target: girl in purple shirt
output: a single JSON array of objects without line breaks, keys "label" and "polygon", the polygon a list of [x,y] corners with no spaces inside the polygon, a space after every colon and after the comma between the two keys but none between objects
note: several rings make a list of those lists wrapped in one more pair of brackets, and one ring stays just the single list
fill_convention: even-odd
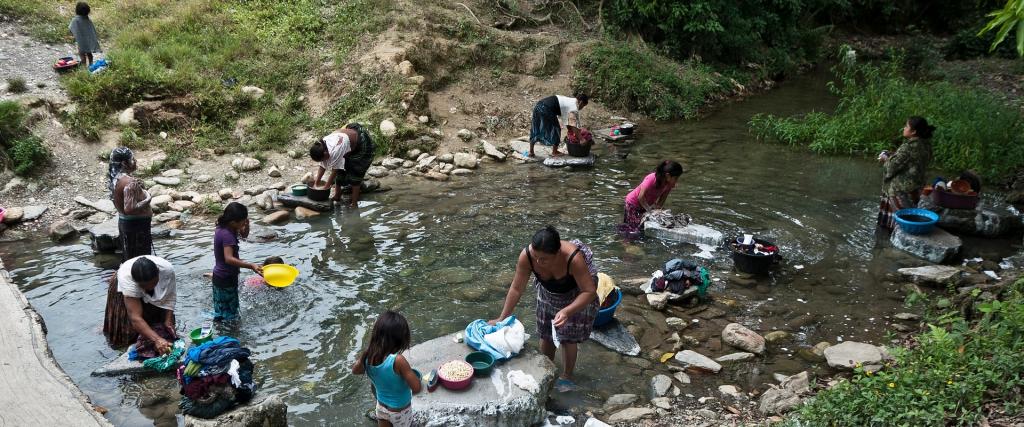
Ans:
[{"label": "girl in purple shirt", "polygon": [[240,268],[244,267],[262,275],[262,267],[256,264],[244,261],[239,258],[239,248],[238,239],[240,235],[243,239],[248,236],[250,227],[247,208],[240,203],[232,202],[226,206],[223,214],[218,217],[214,238],[214,249],[215,263],[212,276],[213,292],[213,308],[215,320],[231,320],[237,318],[239,309],[238,290]]},{"label": "girl in purple shirt", "polygon": [[651,210],[662,208],[669,194],[676,184],[679,176],[683,173],[683,166],[674,160],[663,160],[654,171],[646,176],[640,185],[631,191],[625,198],[624,218],[623,220],[627,227],[633,230],[637,230],[641,228],[644,214]]}]

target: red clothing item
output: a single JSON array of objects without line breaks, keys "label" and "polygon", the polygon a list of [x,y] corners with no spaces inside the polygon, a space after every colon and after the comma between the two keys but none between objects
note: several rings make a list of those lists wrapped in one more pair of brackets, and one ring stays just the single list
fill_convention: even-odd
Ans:
[{"label": "red clothing item", "polygon": [[655,188],[656,180],[656,174],[652,172],[646,176],[640,185],[632,190],[625,198],[625,203],[638,206],[642,206],[639,200],[639,195],[642,189],[644,192],[645,205],[653,205],[662,195],[667,194],[674,188],[674,184],[666,184],[659,188]]}]

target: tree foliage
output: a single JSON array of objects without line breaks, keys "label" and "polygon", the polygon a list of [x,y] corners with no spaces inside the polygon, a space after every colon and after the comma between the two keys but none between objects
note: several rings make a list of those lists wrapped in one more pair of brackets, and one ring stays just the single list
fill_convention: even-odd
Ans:
[{"label": "tree foliage", "polygon": [[978,33],[979,37],[991,31],[996,31],[996,35],[990,47],[990,51],[994,51],[1007,37],[1014,30],[1016,37],[1016,50],[1019,56],[1024,56],[1024,0],[1008,0],[1002,9],[994,11],[987,15],[992,18]]}]

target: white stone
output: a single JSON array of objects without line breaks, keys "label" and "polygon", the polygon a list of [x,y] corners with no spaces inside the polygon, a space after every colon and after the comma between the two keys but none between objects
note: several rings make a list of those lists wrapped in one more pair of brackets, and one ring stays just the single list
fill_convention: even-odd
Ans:
[{"label": "white stone", "polygon": [[845,341],[841,343],[824,349],[824,355],[830,367],[850,370],[854,369],[857,365],[871,365],[880,364],[884,358],[879,348],[873,345],[869,344],[851,341]]},{"label": "white stone", "polygon": [[217,192],[218,196],[221,200],[225,200],[229,199],[233,196],[233,192],[232,189],[228,188],[224,188],[220,190]]},{"label": "white stone", "polygon": [[23,209],[24,215],[23,213],[22,221],[34,221],[40,217],[48,210],[48,206],[42,205],[33,205],[31,206],[25,206]]},{"label": "white stone", "polygon": [[682,384],[690,384],[691,382],[689,375],[684,372],[677,372],[673,374],[673,376],[676,380],[677,381]]},{"label": "white stone", "polygon": [[244,172],[258,170],[261,166],[261,162],[257,159],[249,157],[247,158],[237,158],[232,161],[232,168],[240,172]]},{"label": "white stone", "polygon": [[276,165],[271,167],[268,171],[268,176],[276,178],[278,178],[282,176],[281,172],[277,166]]},{"label": "white stone", "polygon": [[225,174],[225,179],[231,181],[237,181],[240,177],[238,173],[238,172],[231,170],[233,171],[227,171]]},{"label": "white stone", "polygon": [[457,137],[467,142],[473,139],[475,135],[474,136],[473,132],[467,129],[460,129],[457,133]]},{"label": "white stone", "polygon": [[670,296],[668,292],[656,292],[646,294],[647,300],[651,307],[657,310],[663,310],[666,306],[668,302]]},{"label": "white stone", "polygon": [[481,141],[484,152],[487,156],[499,161],[506,161],[506,154],[497,149],[494,145],[486,141]]},{"label": "white stone", "polygon": [[717,388],[719,392],[729,398],[736,399],[742,397],[740,390],[736,386],[732,385],[721,385]]},{"label": "white stone", "polygon": [[397,128],[394,122],[390,120],[384,119],[386,120],[381,121],[379,125],[379,129],[382,135],[389,137],[394,136],[397,132]]},{"label": "white stone", "polygon": [[169,187],[177,186],[181,184],[180,178],[174,177],[168,177],[159,176],[152,178],[156,183],[165,186],[171,186]]},{"label": "white stone", "polygon": [[181,169],[168,169],[170,170],[163,171],[160,176],[169,177],[177,177],[183,174],[185,172]]},{"label": "white stone", "polygon": [[604,404],[603,408],[605,412],[614,412],[629,406],[638,400],[638,396],[635,394],[617,394],[609,397]]},{"label": "white stone", "polygon": [[693,367],[699,369],[716,373],[721,370],[721,365],[713,360],[699,353],[689,350],[684,350],[675,354],[673,360],[685,367]]},{"label": "white stone", "polygon": [[653,377],[650,381],[650,389],[652,397],[664,397],[672,385],[672,378],[664,374],[660,374]]},{"label": "white stone", "polygon": [[388,169],[397,169],[401,167],[405,160],[399,158],[389,157],[391,158],[386,158],[382,160],[381,165]]},{"label": "white stone", "polygon": [[759,354],[763,353],[765,346],[765,342],[764,338],[747,328],[737,323],[730,323],[722,330],[722,341],[727,344],[755,354]]},{"label": "white stone", "polygon": [[964,272],[960,267],[937,265],[908,268],[901,268],[897,270],[898,273],[916,283],[937,285],[954,284],[963,276]]},{"label": "white stone", "polygon": [[672,408],[671,399],[667,397],[659,397],[651,400],[651,404],[656,407],[666,410],[671,410]]},{"label": "white stone", "polygon": [[388,176],[390,173],[387,168],[380,166],[373,166],[368,169],[367,174],[373,177],[380,178]]},{"label": "white stone", "polygon": [[256,86],[241,86],[241,92],[255,99],[259,99],[265,94],[264,90]]},{"label": "white stone", "polygon": [[421,115],[418,117],[418,121],[421,123],[425,124],[429,122],[429,117],[425,115]]},{"label": "white stone", "polygon": [[473,171],[469,169],[465,169],[460,168],[456,169],[452,169],[450,172],[451,175],[460,176],[470,175],[473,174]]},{"label": "white stone", "polygon": [[118,114],[118,123],[123,126],[132,126],[140,124],[135,118],[134,109],[133,107],[129,107],[124,110]]},{"label": "white stone", "polygon": [[460,152],[454,154],[454,163],[456,167],[460,168],[471,169],[475,169],[478,165],[478,161],[477,157],[473,154]]},{"label": "white stone", "polygon": [[159,211],[163,211],[167,209],[170,203],[174,201],[173,197],[169,195],[160,195],[153,197],[150,201],[150,205],[152,209]]},{"label": "white stone", "polygon": [[613,424],[626,423],[631,423],[641,419],[650,417],[656,414],[654,409],[642,407],[635,407],[633,408],[628,408],[615,413],[608,418],[608,422]]},{"label": "white stone", "polygon": [[395,66],[395,70],[400,74],[405,77],[410,77],[415,75],[415,70],[413,65],[409,60],[404,60]]},{"label": "white stone", "polygon": [[668,328],[672,330],[677,331],[685,329],[689,325],[686,321],[680,318],[676,317],[669,317],[665,319]]},{"label": "white stone", "polygon": [[210,175],[202,174],[203,175],[196,176],[193,180],[198,183],[206,183],[212,180],[212,178]]},{"label": "white stone", "polygon": [[753,353],[743,352],[737,352],[718,357],[718,358],[713,359],[721,364],[726,365],[750,360],[755,358],[755,355]]}]

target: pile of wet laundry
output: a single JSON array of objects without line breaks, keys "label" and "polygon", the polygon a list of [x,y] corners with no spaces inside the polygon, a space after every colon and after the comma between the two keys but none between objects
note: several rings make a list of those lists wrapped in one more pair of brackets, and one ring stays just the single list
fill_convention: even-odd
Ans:
[{"label": "pile of wet laundry", "polygon": [[667,291],[676,294],[682,294],[688,289],[695,286],[700,297],[705,297],[707,288],[710,284],[709,272],[692,261],[675,258],[667,262],[662,270],[656,271],[653,275],[653,280],[651,284],[651,290],[655,292]]},{"label": "pile of wet laundry", "polygon": [[652,221],[658,224],[664,228],[682,228],[688,226],[692,221],[692,217],[687,214],[672,214],[668,209],[659,209],[646,212],[642,222]]},{"label": "pile of wet laundry", "polygon": [[249,402],[255,393],[256,386],[253,380],[253,372],[254,366],[249,357],[251,353],[249,349],[242,347],[237,339],[231,337],[223,336],[189,349],[177,372],[177,377],[181,390],[182,398],[180,406],[184,414],[202,418],[213,418],[241,404]]}]

